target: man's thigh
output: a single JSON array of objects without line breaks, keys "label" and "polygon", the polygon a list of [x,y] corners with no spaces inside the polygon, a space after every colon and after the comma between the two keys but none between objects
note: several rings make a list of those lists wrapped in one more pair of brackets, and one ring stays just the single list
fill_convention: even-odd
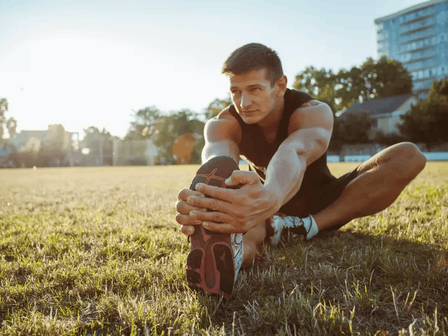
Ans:
[{"label": "man's thigh", "polygon": [[390,160],[404,158],[406,157],[406,152],[411,152],[411,156],[413,155],[413,151],[409,149],[418,148],[414,144],[407,142],[404,142],[392,145],[382,150],[374,155],[364,162],[358,167],[358,171],[361,173],[374,170],[381,165],[386,163],[390,161]]},{"label": "man's thigh", "polygon": [[[326,184],[315,188],[305,195],[298,198],[294,197],[280,209],[280,212],[291,216],[306,217],[310,215],[313,215],[321,211],[336,201],[340,196],[349,183],[361,174],[360,168],[362,165],[356,166],[356,168]],[[342,223],[334,228],[338,229],[347,223]]]}]

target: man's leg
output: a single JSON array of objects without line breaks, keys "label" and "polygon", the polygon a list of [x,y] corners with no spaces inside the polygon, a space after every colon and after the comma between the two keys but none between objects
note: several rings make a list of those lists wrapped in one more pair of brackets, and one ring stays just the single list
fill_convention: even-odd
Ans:
[{"label": "man's leg", "polygon": [[417,146],[412,143],[404,142],[389,147],[380,152],[359,166],[358,170],[359,175],[347,185],[338,199],[321,211],[313,215],[319,229],[319,231],[348,222],[353,219],[374,214],[383,210],[390,206],[396,199],[404,188],[422,171],[426,163],[426,158],[420,151]]},{"label": "man's leg", "polygon": [[263,222],[249,230],[246,234],[243,235],[244,254],[243,258],[242,267],[245,268],[251,267],[252,265],[259,247],[263,245],[266,235],[266,227],[264,222]]}]

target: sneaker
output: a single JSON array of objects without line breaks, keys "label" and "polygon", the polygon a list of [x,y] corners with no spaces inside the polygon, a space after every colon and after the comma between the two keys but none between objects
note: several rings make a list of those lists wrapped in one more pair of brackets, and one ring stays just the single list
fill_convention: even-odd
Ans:
[{"label": "sneaker", "polygon": [[290,216],[279,213],[275,213],[267,224],[271,226],[270,230],[266,230],[272,234],[268,238],[268,242],[273,246],[278,246],[280,243],[284,246],[296,244],[299,241],[308,240],[318,233],[318,228],[312,215],[303,219],[295,216]]},{"label": "sneaker", "polygon": [[[195,226],[195,232],[189,237],[191,245],[190,251],[187,260],[187,279],[188,285],[191,289],[196,290],[202,289],[211,294],[215,294],[230,298],[232,294],[235,281],[242,263],[243,257],[243,243],[242,234],[227,234],[219,233],[207,230],[200,225]],[[197,183],[204,183],[208,185],[216,186],[226,188],[225,181],[231,175],[234,170],[238,170],[239,168],[234,159],[228,156],[220,156],[211,159],[199,168],[189,189],[194,190]]]}]

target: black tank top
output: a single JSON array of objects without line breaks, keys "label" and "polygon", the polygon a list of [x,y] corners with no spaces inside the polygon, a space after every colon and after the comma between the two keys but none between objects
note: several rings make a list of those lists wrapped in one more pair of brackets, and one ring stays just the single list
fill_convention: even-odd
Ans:
[{"label": "black tank top", "polygon": [[[293,112],[303,104],[313,99],[310,95],[300,91],[287,89],[284,96],[284,109],[275,140],[271,143],[268,142],[262,132],[261,127],[257,124],[246,124],[242,119],[236,110],[233,104],[230,107],[229,112],[237,119],[242,131],[242,138],[239,147],[241,158],[247,161],[249,165],[249,169],[256,172],[263,183],[265,179],[265,171],[271,159],[280,145],[288,136],[288,132],[289,120]],[[304,196],[311,192],[314,188],[322,186],[336,179],[329,171],[327,164],[326,151],[321,157],[307,167],[301,187],[299,191],[294,197],[295,198]]]}]

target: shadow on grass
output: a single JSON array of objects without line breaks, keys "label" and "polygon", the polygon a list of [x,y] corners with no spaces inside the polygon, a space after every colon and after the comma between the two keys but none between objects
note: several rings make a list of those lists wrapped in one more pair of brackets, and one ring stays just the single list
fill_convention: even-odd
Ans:
[{"label": "shadow on grass", "polygon": [[235,329],[246,334],[273,334],[281,332],[285,334],[312,334],[366,332],[386,331],[395,333],[403,329],[434,331],[448,328],[448,251],[438,246],[398,239],[385,235],[375,236],[359,233],[337,231],[324,233],[310,241],[283,248],[263,247],[257,257],[252,268],[241,271],[232,299],[225,301],[201,295],[200,300],[207,312],[207,316],[212,326],[226,326],[228,333]]}]

